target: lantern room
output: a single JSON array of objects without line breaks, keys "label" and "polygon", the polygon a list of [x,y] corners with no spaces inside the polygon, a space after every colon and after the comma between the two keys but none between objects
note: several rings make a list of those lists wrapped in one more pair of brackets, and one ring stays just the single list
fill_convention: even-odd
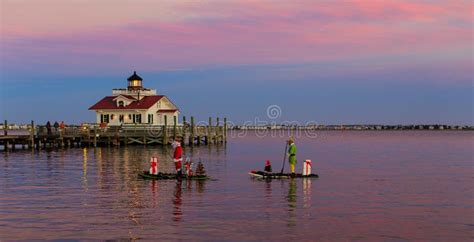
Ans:
[{"label": "lantern room", "polygon": [[133,74],[128,79],[128,90],[138,90],[143,89],[142,83],[143,79],[135,73],[137,72],[135,70]]}]

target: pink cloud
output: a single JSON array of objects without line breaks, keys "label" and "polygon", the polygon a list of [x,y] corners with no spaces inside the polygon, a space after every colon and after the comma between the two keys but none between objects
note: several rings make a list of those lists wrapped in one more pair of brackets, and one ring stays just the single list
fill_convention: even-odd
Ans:
[{"label": "pink cloud", "polygon": [[[17,22],[12,16],[6,16],[2,26],[1,48],[8,61],[7,68],[19,68],[26,63],[34,65],[60,65],[73,71],[78,68],[112,71],[116,69],[136,67],[148,70],[172,69],[219,65],[276,64],[367,59],[406,55],[430,56],[463,48],[470,49],[472,41],[472,27],[471,2],[420,2],[388,0],[384,1],[342,1],[321,3],[312,1],[298,1],[294,3],[286,1],[268,3],[260,1],[231,1],[185,2],[178,4],[138,4],[129,10],[110,5],[112,11],[95,7],[104,5],[91,5],[85,18],[68,16],[63,23],[57,23],[61,18],[48,17],[36,24],[34,8],[26,8],[29,12],[23,14],[32,16]],[[164,17],[155,17],[145,9],[160,8],[160,12],[166,13]],[[63,4],[57,10],[72,11],[70,6]],[[145,11],[145,17],[136,17],[140,10]],[[104,11],[110,15],[99,16],[99,11]],[[41,9],[40,13],[45,14],[52,10]],[[18,5],[14,5],[14,12],[18,13]],[[51,28],[43,25],[52,23]]]}]

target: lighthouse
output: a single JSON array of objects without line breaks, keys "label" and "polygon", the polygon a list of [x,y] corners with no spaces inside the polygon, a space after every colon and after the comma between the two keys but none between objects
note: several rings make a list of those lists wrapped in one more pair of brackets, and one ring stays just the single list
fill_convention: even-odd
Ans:
[{"label": "lighthouse", "polygon": [[155,89],[143,88],[143,79],[134,71],[132,75],[126,79],[128,83],[127,88],[112,89],[112,95],[105,97],[88,109],[96,112],[97,123],[105,123],[112,126],[117,125],[138,124],[163,125],[166,118],[169,122],[175,118],[179,121],[179,109],[169,98],[164,95],[158,95]]}]

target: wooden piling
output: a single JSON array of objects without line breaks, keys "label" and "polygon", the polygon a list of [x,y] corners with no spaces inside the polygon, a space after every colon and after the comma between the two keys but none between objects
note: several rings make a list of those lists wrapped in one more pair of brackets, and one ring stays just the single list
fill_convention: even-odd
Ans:
[{"label": "wooden piling", "polygon": [[224,121],[223,128],[224,129],[223,132],[223,139],[226,144],[227,140],[227,119],[228,118],[224,117]]},{"label": "wooden piling", "polygon": [[190,135],[189,142],[192,147],[194,145],[195,133],[195,129],[194,118],[195,117],[191,116],[191,126]]},{"label": "wooden piling", "polygon": [[124,145],[127,146],[128,144],[128,132],[125,128],[124,137],[125,135],[124,140]]},{"label": "wooden piling", "polygon": [[163,144],[164,146],[168,144],[168,140],[167,127],[167,115],[165,115],[164,118],[164,123],[163,138]]},{"label": "wooden piling", "polygon": [[64,140],[64,129],[59,129],[60,141],[59,140],[60,144],[60,147],[63,148],[64,148],[65,145]]},{"label": "wooden piling", "polygon": [[4,122],[4,136],[7,136],[8,134],[8,123],[6,119]]},{"label": "wooden piling", "polygon": [[219,123],[220,120],[218,116],[216,119],[215,134],[215,143],[219,143],[221,139],[221,136],[220,133],[221,135]]},{"label": "wooden piling", "polygon": [[90,147],[91,139],[90,138],[91,134],[90,136],[91,132],[91,128],[89,127],[87,130],[87,139],[88,141],[87,146]]},{"label": "wooden piling", "polygon": [[209,117],[208,128],[208,130],[206,140],[206,144],[209,145],[212,141],[211,134],[212,136],[212,130],[211,132],[212,126],[212,117]]},{"label": "wooden piling", "polygon": [[173,128],[173,139],[176,140],[177,136],[177,117],[175,116],[173,116],[173,123],[174,121]]},{"label": "wooden piling", "polygon": [[31,122],[30,137],[30,148],[33,149],[34,149],[35,143],[34,139],[35,137],[35,127],[33,119]]},{"label": "wooden piling", "polygon": [[186,130],[187,132],[186,118],[187,117],[183,116],[183,120],[182,133],[182,140],[183,146],[187,140],[186,137],[187,139],[187,134]]},{"label": "wooden piling", "polygon": [[94,148],[97,147],[97,131],[95,127],[93,129],[94,133],[93,131],[93,146]]}]

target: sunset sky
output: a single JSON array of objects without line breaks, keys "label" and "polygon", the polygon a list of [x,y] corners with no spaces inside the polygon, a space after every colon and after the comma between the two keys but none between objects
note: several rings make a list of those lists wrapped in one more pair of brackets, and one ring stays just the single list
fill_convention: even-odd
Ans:
[{"label": "sunset sky", "polygon": [[0,62],[0,118],[20,123],[26,123],[33,119],[39,123],[64,120],[69,123],[94,122],[95,114],[87,109],[104,96],[111,94],[111,89],[125,87],[127,78],[135,69],[144,80],[144,85],[170,97],[181,109],[182,114],[204,120],[209,116],[225,116],[237,123],[255,119],[266,120],[266,108],[270,105],[280,105],[283,114],[277,121],[313,121],[323,124],[381,123],[390,124],[434,123],[457,124],[473,124],[473,1],[427,1],[384,0],[376,1],[237,1],[227,0],[203,1],[101,0],[0,0],[1,17]]}]

